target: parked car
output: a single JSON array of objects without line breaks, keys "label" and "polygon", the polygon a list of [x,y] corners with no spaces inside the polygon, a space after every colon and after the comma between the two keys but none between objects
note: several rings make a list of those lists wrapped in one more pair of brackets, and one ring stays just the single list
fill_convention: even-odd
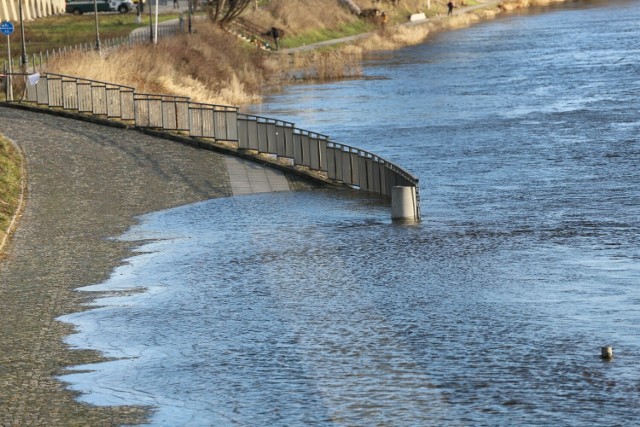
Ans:
[{"label": "parked car", "polygon": [[85,13],[91,13],[95,11],[94,7],[97,6],[97,12],[111,12],[118,11],[121,13],[127,13],[135,7],[131,0],[96,0],[96,5],[94,6],[94,0],[66,0],[66,7],[65,9],[67,13],[72,13],[78,15]]},{"label": "parked car", "polygon": [[[94,0],[66,0],[66,7],[65,9],[67,13],[72,13],[78,15],[80,15],[86,12],[94,12]],[[111,0],[96,0],[97,12],[111,12],[115,11],[115,3]]]},{"label": "parked car", "polygon": [[120,12],[121,13],[126,13],[132,10],[136,7],[132,0],[116,0],[117,5],[116,6],[116,10]]}]

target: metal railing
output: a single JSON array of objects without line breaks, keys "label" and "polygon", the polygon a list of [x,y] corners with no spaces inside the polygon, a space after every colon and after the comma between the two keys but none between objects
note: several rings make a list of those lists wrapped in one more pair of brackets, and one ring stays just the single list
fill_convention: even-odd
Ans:
[{"label": "metal railing", "polygon": [[[27,101],[39,105],[128,122],[139,128],[146,128],[169,132],[178,132],[187,136],[231,143],[236,149],[275,156],[284,164],[324,176],[331,181],[344,184],[354,188],[390,197],[393,186],[410,186],[416,188],[419,215],[419,182],[417,178],[402,168],[374,154],[361,149],[333,141],[326,135],[297,128],[293,123],[265,117],[240,113],[237,107],[193,102],[187,97],[168,95],[137,93],[133,87],[51,73],[40,76],[33,84],[25,83],[23,98]],[[23,82],[27,80],[25,75],[14,72],[14,76],[20,76]]]}]

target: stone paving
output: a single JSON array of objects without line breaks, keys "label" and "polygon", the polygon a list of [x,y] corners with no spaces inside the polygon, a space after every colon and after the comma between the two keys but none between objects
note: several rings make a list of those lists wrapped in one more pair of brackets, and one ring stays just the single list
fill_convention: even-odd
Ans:
[{"label": "stone paving", "polygon": [[285,175],[282,171],[264,167],[253,162],[230,156],[225,156],[225,162],[229,175],[232,192],[234,196],[268,192],[272,192],[289,191],[291,186]]},{"label": "stone paving", "polygon": [[[96,407],[77,402],[74,397],[56,378],[66,367],[101,360],[94,352],[68,349],[63,337],[72,332],[71,326],[55,320],[58,316],[79,310],[86,296],[74,291],[77,287],[98,283],[107,278],[111,270],[130,254],[128,244],[109,239],[120,235],[135,222],[138,215],[215,197],[231,196],[232,190],[223,155],[142,134],[136,131],[113,128],[49,115],[18,110],[0,106],[0,133],[18,143],[24,151],[27,163],[28,189],[26,208],[4,259],[0,263],[0,426],[105,426],[139,423],[147,414],[148,407]],[[295,187],[300,188],[300,183],[292,181]]]}]

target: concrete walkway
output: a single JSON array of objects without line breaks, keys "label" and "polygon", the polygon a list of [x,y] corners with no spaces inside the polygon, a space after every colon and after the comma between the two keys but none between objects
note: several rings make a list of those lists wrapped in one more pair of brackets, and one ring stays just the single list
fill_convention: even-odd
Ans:
[{"label": "concrete walkway", "polygon": [[[136,424],[145,417],[145,407],[95,407],[77,402],[74,395],[55,379],[66,367],[100,361],[99,355],[89,351],[68,349],[63,338],[72,332],[72,327],[54,320],[60,316],[79,310],[87,297],[74,290],[79,287],[102,282],[131,252],[132,244],[111,239],[124,233],[143,214],[212,198],[266,191],[284,191],[289,189],[288,177],[264,167],[205,150],[150,136],[137,131],[114,128],[51,115],[20,110],[0,106],[0,132],[20,145],[27,160],[28,192],[25,210],[4,258],[0,260],[0,402],[0,426],[106,426]],[[290,181],[297,188],[303,188],[296,177]]]},{"label": "concrete walkway", "polygon": [[236,196],[256,193],[290,191],[289,181],[283,172],[273,169],[264,167],[253,162],[230,156],[225,156],[225,162],[229,176],[232,193]]}]

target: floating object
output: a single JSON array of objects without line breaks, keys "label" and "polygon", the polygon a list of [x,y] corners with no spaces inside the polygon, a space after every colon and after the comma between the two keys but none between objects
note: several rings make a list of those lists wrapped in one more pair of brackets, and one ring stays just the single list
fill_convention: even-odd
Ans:
[{"label": "floating object", "polygon": [[612,359],[613,357],[613,350],[611,346],[605,346],[601,347],[601,358],[606,359]]}]

